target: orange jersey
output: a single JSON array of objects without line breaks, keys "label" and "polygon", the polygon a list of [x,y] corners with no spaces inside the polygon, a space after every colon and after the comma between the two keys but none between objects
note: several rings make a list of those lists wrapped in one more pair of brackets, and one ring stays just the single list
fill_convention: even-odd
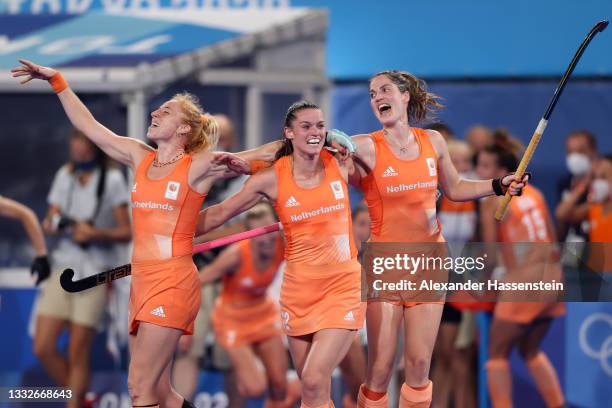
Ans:
[{"label": "orange jersey", "polygon": [[324,163],[325,177],[317,187],[307,189],[299,187],[292,178],[291,156],[284,156],[274,164],[277,179],[278,193],[274,208],[282,224],[287,243],[285,250],[285,258],[288,263],[323,267],[356,259],[357,253],[352,234],[351,215],[347,184],[343,179],[334,157],[323,149],[320,156]]},{"label": "orange jersey", "polygon": [[188,173],[192,158],[188,153],[178,164],[172,173],[166,177],[159,180],[150,179],[146,174],[148,169],[155,157],[155,153],[151,152],[140,164],[136,170],[135,181],[132,192],[132,214],[134,229],[134,246],[132,260],[138,262],[160,260],[187,255],[191,255],[193,246],[192,241],[195,233],[196,221],[205,196],[192,190],[188,183]]},{"label": "orange jersey", "polygon": [[[558,257],[558,251],[552,246],[554,241],[553,230],[545,200],[541,192],[532,185],[527,185],[523,190],[523,194],[518,197],[514,197],[510,203],[508,212],[499,229],[499,241],[510,244],[515,242],[516,245],[503,245],[502,250],[507,270],[507,275],[504,280],[508,282],[528,282],[542,280],[548,282],[563,280],[561,268]],[[561,316],[565,311],[564,304],[553,301],[559,293],[545,291],[540,294],[541,301],[519,301],[524,299],[522,294],[501,293],[498,297],[498,302],[495,309],[495,318],[522,324],[527,324],[539,318]],[[537,294],[533,293],[526,298],[535,300]]]},{"label": "orange jersey", "polygon": [[266,296],[266,290],[273,280],[283,259],[283,239],[279,236],[276,241],[276,249],[274,258],[268,267],[262,271],[256,271],[251,239],[236,243],[240,251],[240,266],[234,273],[223,277],[223,291],[216,301],[212,316],[213,325],[217,339],[222,346],[229,349],[263,341],[267,339],[281,334],[280,328],[281,324],[278,306],[270,297]]},{"label": "orange jersey", "polygon": [[361,303],[360,266],[356,259],[357,253],[352,234],[351,216],[347,185],[343,178],[335,158],[326,151],[322,151],[320,156],[324,166],[325,177],[317,187],[306,189],[299,187],[292,178],[291,156],[284,156],[275,163],[278,191],[275,209],[283,226],[287,244],[285,250],[286,268],[284,272],[280,298],[282,322],[287,335],[298,336],[309,334],[328,328],[356,330],[362,327],[365,313],[365,303]]},{"label": "orange jersey", "polygon": [[590,242],[612,242],[612,213],[604,214],[603,211],[603,205],[599,204],[591,204],[589,207],[588,218],[590,226],[589,235]]},{"label": "orange jersey", "polygon": [[477,210],[475,201],[456,202],[449,199],[445,196],[442,196],[438,213],[439,220],[444,232],[444,236],[449,242],[460,243],[466,242],[473,238],[476,230],[477,218]]},{"label": "orange jersey", "polygon": [[553,242],[553,238],[550,234],[552,230],[549,214],[543,195],[538,189],[531,185],[527,185],[523,190],[523,194],[518,197],[514,197],[510,203],[508,214],[500,226],[499,235],[500,242],[536,242],[549,243]]},{"label": "orange jersey", "polygon": [[376,164],[370,173],[361,180],[361,187],[368,205],[371,221],[371,242],[444,242],[436,216],[436,201],[438,181],[437,170],[437,155],[425,130],[418,128],[412,128],[419,148],[419,156],[412,160],[400,160],[393,153],[387,143],[382,130],[369,134],[375,145],[376,155]]},{"label": "orange jersey", "polygon": [[239,248],[240,252],[240,265],[237,271],[232,274],[226,274],[223,278],[223,289],[221,296],[224,302],[231,302],[238,300],[242,303],[258,300],[264,297],[267,289],[274,279],[279,267],[283,260],[283,239],[279,236],[276,240],[276,249],[274,257],[268,268],[262,271],[256,270],[251,240],[242,241],[236,244]]},{"label": "orange jersey", "polygon": [[526,261],[525,255],[528,253],[534,253],[537,248],[545,248],[545,245],[535,246],[526,245],[526,243],[551,243],[555,240],[551,234],[553,230],[545,200],[541,192],[533,186],[527,185],[523,190],[523,194],[518,197],[514,197],[510,203],[508,213],[501,224],[498,233],[498,240],[501,242],[516,245],[504,245],[501,247],[507,268],[515,266],[517,261]]},{"label": "orange jersey", "polygon": [[590,247],[587,266],[596,272],[612,273],[612,257],[609,250],[608,243],[612,242],[612,213],[604,214],[603,204],[592,204],[589,206],[588,219],[590,227],[589,233]]}]

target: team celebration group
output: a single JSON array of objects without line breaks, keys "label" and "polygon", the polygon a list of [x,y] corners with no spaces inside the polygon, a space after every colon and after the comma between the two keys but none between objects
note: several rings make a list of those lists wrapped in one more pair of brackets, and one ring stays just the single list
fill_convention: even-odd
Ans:
[{"label": "team celebration group", "polygon": [[[206,347],[204,329],[210,320],[220,352],[233,368],[233,380],[225,382],[228,394],[248,399],[266,396],[265,407],[331,407],[332,374],[339,365],[345,384],[344,407],[388,407],[388,390],[398,361],[401,381],[397,391],[401,408],[451,407],[475,407],[471,348],[474,344],[474,310],[493,312],[488,353],[485,374],[494,408],[513,407],[510,354],[516,345],[547,407],[564,407],[566,401],[555,369],[539,346],[555,317],[564,314],[564,304],[555,301],[527,302],[454,302],[441,292],[437,298],[364,299],[360,259],[363,242],[411,244],[462,243],[555,243],[570,227],[589,221],[588,239],[593,242],[609,242],[611,198],[612,160],[597,155],[595,138],[586,131],[573,132],[566,140],[571,177],[555,214],[560,228],[555,229],[543,194],[529,183],[530,174],[519,179],[514,175],[523,146],[505,131],[474,127],[461,142],[442,123],[423,127],[442,105],[440,97],[427,91],[425,82],[404,71],[383,71],[369,78],[369,101],[381,129],[351,137],[338,130],[327,130],[323,111],[311,101],[298,101],[288,107],[279,140],[244,152],[229,153],[232,144],[222,137],[232,126],[226,117],[207,114],[189,92],[175,95],[152,112],[146,137],[156,148],[137,139],[120,136],[99,123],[71,89],[60,72],[22,59],[12,73],[25,83],[33,79],[48,81],[76,131],[70,143],[71,163],[58,170],[48,197],[49,211],[41,226],[45,233],[54,234],[70,229],[70,239],[60,240],[51,269],[41,228],[32,212],[8,198],[0,197],[0,214],[22,220],[38,255],[32,267],[42,285],[37,303],[35,351],[52,380],[76,391],[70,406],[83,406],[89,379],[89,352],[106,295],[103,286],[70,295],[60,288],[57,266],[73,267],[80,278],[120,265],[108,265],[115,243],[133,241],[128,317],[129,368],[128,387],[133,407],[189,407],[197,384],[198,362]],[[231,244],[197,268],[192,254],[195,236],[207,239],[278,223],[282,230]],[[501,251],[499,261],[507,271],[524,271],[524,260],[542,254]],[[67,359],[57,353],[54,342],[68,324],[71,333]],[[133,171],[131,198],[122,172],[106,164],[105,155]],[[507,193],[514,197],[502,223],[493,218],[501,197]],[[351,207],[349,188],[362,194],[363,202]],[[548,276],[563,281],[559,263],[547,270]],[[282,273],[278,300],[268,290]],[[218,195],[214,190],[235,183],[233,194]],[[357,332],[364,328],[367,335],[367,353]],[[287,376],[291,365],[298,377]]]}]

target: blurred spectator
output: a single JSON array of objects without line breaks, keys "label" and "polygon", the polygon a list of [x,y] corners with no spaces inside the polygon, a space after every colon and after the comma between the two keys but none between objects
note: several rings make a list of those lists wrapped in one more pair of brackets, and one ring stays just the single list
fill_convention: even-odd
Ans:
[{"label": "blurred spectator", "polygon": [[438,131],[444,138],[447,142],[455,138],[454,132],[452,130],[448,125],[442,122],[435,122],[424,127],[427,129],[429,129]]},{"label": "blurred spectator", "polygon": [[36,285],[38,285],[49,277],[50,273],[50,267],[47,255],[47,249],[41,225],[39,223],[35,213],[31,209],[16,201],[0,196],[0,216],[18,220],[23,226],[33,246],[36,256],[31,266],[31,271],[32,275],[36,275]]},{"label": "blurred spectator", "polygon": [[[591,173],[580,180],[565,196],[564,200],[557,206],[556,215],[560,221],[570,224],[580,224],[587,221],[589,225],[588,232],[588,238],[590,242],[586,265],[589,270],[581,270],[580,275],[586,276],[586,272],[596,272],[591,278],[596,280],[586,281],[596,293],[582,292],[589,297],[589,301],[599,300],[612,301],[612,257],[609,250],[609,244],[612,240],[612,156],[607,156],[594,162]],[[588,201],[579,203],[585,195]]]},{"label": "blurred spectator", "polygon": [[[106,286],[99,286],[81,293],[71,294],[64,291],[59,284],[60,271],[70,267],[75,271],[75,280],[124,264],[127,260],[122,255],[122,246],[116,244],[130,240],[131,232],[127,206],[129,199],[128,189],[123,175],[119,170],[109,166],[106,156],[80,132],[74,132],[69,144],[70,162],[57,170],[48,198],[49,209],[42,226],[46,233],[58,236],[58,243],[52,254],[53,264],[56,268],[49,280],[43,283],[35,308],[36,326],[33,345],[34,351],[50,377],[60,386],[71,388],[75,397],[69,401],[68,407],[80,407],[89,383],[90,349],[105,308]],[[58,338],[66,326],[69,334],[68,357],[61,356],[57,348]]]},{"label": "blurred spectator", "polygon": [[[557,184],[559,204],[560,207],[572,191],[584,181],[588,179],[592,165],[598,156],[596,139],[593,134],[586,130],[577,130],[571,132],[566,138],[565,146],[566,148],[566,164],[569,174],[560,179]],[[568,222],[557,217],[558,221],[558,240],[561,242],[584,242],[588,240],[588,230],[584,228],[582,222],[576,223]],[[587,200],[586,188],[580,196],[572,198],[572,202],[576,205],[584,204]]]},{"label": "blurred spectator", "polygon": [[475,154],[476,154],[486,147],[493,144],[493,132],[489,128],[482,125],[475,125],[468,129],[465,135],[465,139],[471,147]]}]

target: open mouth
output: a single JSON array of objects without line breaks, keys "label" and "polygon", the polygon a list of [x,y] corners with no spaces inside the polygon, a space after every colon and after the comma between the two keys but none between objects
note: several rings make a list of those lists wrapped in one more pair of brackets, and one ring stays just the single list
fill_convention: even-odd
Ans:
[{"label": "open mouth", "polygon": [[154,122],[152,122],[150,126],[150,128],[155,128],[159,127],[159,124]]},{"label": "open mouth", "polygon": [[320,144],[320,143],[322,139],[319,137],[315,137],[307,140],[307,144],[310,145],[316,145]]},{"label": "open mouth", "polygon": [[378,105],[378,110],[380,114],[383,114],[387,112],[391,111],[391,107],[390,105],[386,103],[381,103],[383,104]]}]

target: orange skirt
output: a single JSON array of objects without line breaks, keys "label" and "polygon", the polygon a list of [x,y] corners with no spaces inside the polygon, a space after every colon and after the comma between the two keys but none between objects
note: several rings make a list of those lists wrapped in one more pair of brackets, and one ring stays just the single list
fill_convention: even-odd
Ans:
[{"label": "orange skirt", "polygon": [[236,348],[247,344],[251,344],[263,341],[281,334],[279,312],[278,307],[272,299],[266,296],[262,301],[253,305],[236,305],[224,300],[221,295],[216,301],[214,309],[212,313],[212,321],[216,339],[223,347],[227,349]]},{"label": "orange skirt", "polygon": [[200,306],[201,298],[201,287],[196,268],[190,255],[158,261],[132,263],[132,280],[129,307],[129,334],[136,334],[140,322],[145,322],[165,327],[180,329],[186,334],[192,334],[195,320]]},{"label": "orange skirt", "polygon": [[366,303],[361,301],[361,266],[355,259],[340,264],[329,266],[312,266],[287,263],[283,278],[280,297],[282,323],[286,334],[290,336],[299,336],[314,333],[320,330],[330,328],[337,328],[355,330],[362,328],[365,314]]},{"label": "orange skirt", "polygon": [[540,319],[557,317],[565,314],[565,304],[560,302],[498,302],[495,307],[494,312],[494,316],[496,319],[508,321],[520,324],[528,324]]}]

